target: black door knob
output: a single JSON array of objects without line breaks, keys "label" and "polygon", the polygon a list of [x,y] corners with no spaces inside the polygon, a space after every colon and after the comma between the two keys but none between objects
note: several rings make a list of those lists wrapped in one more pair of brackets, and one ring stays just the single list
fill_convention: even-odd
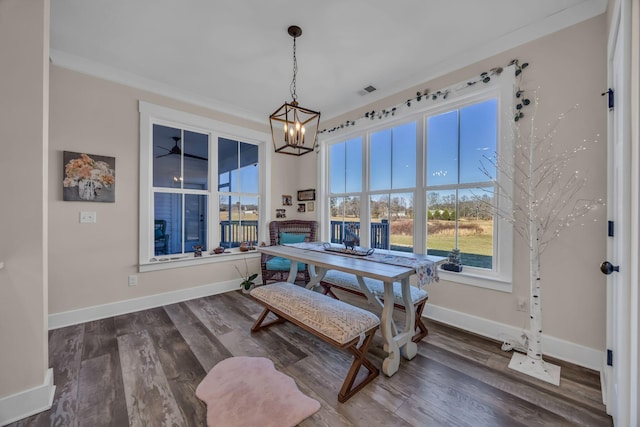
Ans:
[{"label": "black door knob", "polygon": [[600,269],[605,275],[608,275],[615,271],[615,272],[619,272],[619,266],[615,266],[610,263],[611,262],[606,261],[601,264]]}]

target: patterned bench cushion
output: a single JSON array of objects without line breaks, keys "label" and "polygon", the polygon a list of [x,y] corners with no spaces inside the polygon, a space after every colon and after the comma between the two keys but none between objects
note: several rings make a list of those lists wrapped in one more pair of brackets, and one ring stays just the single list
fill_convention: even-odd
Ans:
[{"label": "patterned bench cushion", "polygon": [[376,315],[367,311],[302,287],[286,282],[279,282],[254,288],[251,292],[251,296],[295,319],[317,332],[334,340],[342,345],[362,336],[363,333],[379,325],[380,321]]},{"label": "patterned bench cushion", "polygon": [[[335,270],[329,270],[326,274],[322,281],[330,284],[349,289],[362,293],[362,292],[355,275]],[[369,278],[363,278],[366,285],[378,298],[384,299],[384,285],[382,281]],[[410,286],[411,300],[414,305],[429,297],[427,292],[414,286]],[[393,284],[394,286],[394,300],[397,305],[404,306],[402,295],[401,284],[397,282]]]}]

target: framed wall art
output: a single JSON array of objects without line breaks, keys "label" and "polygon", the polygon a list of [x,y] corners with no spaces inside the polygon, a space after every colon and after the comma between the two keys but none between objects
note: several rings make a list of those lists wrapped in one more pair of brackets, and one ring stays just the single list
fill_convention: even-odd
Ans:
[{"label": "framed wall art", "polygon": [[298,201],[314,201],[316,196],[315,195],[315,189],[308,189],[306,190],[301,190],[297,192],[297,197]]},{"label": "framed wall art", "polygon": [[115,202],[115,158],[106,156],[66,151],[63,151],[63,201]]}]

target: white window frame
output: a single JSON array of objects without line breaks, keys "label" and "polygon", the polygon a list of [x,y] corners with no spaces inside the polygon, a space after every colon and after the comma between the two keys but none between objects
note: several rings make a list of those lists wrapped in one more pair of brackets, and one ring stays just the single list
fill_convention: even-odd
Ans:
[{"label": "white window frame", "polygon": [[[319,181],[321,203],[319,215],[328,225],[330,221],[329,198],[342,195],[331,195],[329,185],[330,145],[359,137],[363,138],[363,188],[360,194],[349,193],[350,196],[360,196],[361,204],[361,222],[366,218],[366,227],[361,226],[361,239],[365,242],[369,242],[369,197],[377,192],[369,191],[369,141],[371,133],[397,126],[412,121],[416,121],[418,134],[416,160],[416,169],[417,181],[415,189],[394,189],[393,192],[414,192],[414,247],[416,251],[426,250],[426,155],[426,121],[428,117],[494,98],[498,100],[498,139],[497,144],[498,154],[502,160],[513,160],[513,123],[514,97],[516,86],[513,66],[506,68],[500,76],[496,76],[487,84],[480,83],[472,87],[466,87],[466,82],[451,86],[447,98],[426,102],[424,106],[417,106],[415,101],[412,108],[403,108],[393,119],[368,121],[362,119],[351,131],[323,138],[320,142]],[[444,280],[507,292],[512,292],[513,254],[513,225],[494,214],[494,269],[484,269],[465,266],[462,272],[456,273],[439,270],[439,276]],[[512,201],[513,185],[503,171],[497,170],[496,202],[501,210]],[[326,241],[330,240],[330,227],[323,227],[322,239]],[[511,194],[501,194],[497,188],[505,188]]]},{"label": "white window frame", "polygon": [[[139,247],[139,271],[143,272],[225,261],[239,256],[248,257],[258,257],[257,253],[240,252],[238,248],[230,249],[223,254],[209,254],[219,240],[218,218],[219,212],[219,195],[217,183],[217,145],[212,142],[220,137],[258,145],[259,152],[259,224],[264,225],[269,211],[270,195],[267,179],[270,175],[270,157],[266,154],[270,137],[265,133],[166,107],[139,100],[140,136]],[[153,193],[153,124],[195,131],[209,136],[209,174],[207,238],[208,245],[207,251],[202,253],[202,257],[195,257],[188,255],[179,255],[155,256],[153,241],[153,226],[154,216]],[[265,239],[265,226],[260,226],[258,232],[260,241]]]}]

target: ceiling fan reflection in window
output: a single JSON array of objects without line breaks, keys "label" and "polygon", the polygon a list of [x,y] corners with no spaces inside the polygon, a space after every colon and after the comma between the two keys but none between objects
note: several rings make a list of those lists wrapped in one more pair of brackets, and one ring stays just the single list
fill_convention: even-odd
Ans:
[{"label": "ceiling fan reflection in window", "polygon": [[175,141],[175,145],[170,149],[164,147],[158,146],[156,147],[169,151],[165,154],[156,156],[156,158],[159,158],[171,155],[182,155],[185,157],[201,160],[207,161],[208,158],[195,155],[187,153],[182,153],[182,151],[178,144],[181,139],[180,137],[175,136],[171,138]]}]

